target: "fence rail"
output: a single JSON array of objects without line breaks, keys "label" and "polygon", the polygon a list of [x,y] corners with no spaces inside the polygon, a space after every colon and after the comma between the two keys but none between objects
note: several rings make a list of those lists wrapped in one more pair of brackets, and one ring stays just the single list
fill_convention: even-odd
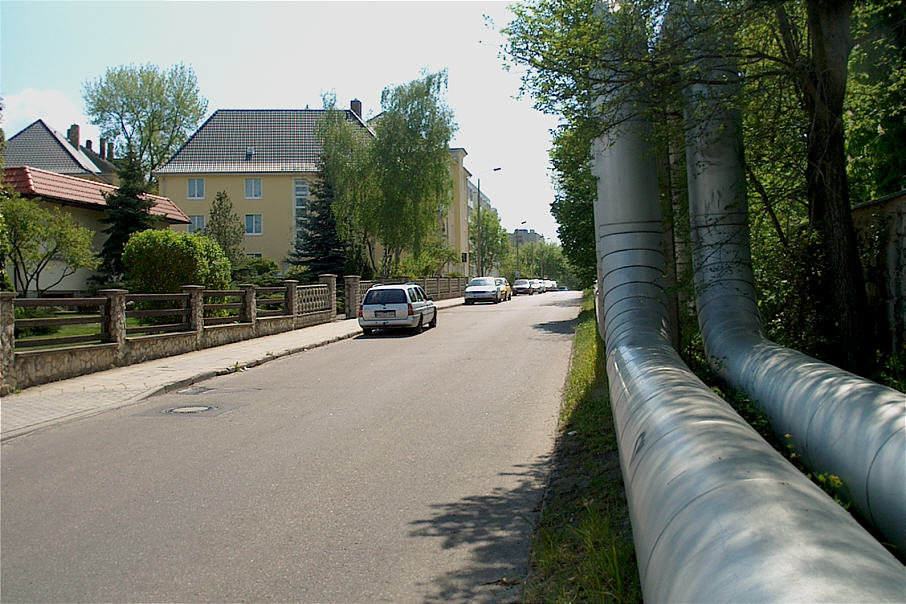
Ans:
[{"label": "fence rail", "polygon": [[[107,337],[105,331],[108,297],[82,297],[80,298],[21,298],[15,300],[15,307],[25,309],[51,309],[52,316],[14,318],[14,349],[21,349],[43,347],[54,347],[92,342],[99,343]],[[99,326],[89,333],[76,333],[69,335],[49,337],[65,326],[93,325]],[[87,309],[96,309],[94,313],[85,312]],[[42,329],[48,333],[41,334]],[[74,310],[61,310],[63,308]]]},{"label": "fence rail", "polygon": [[[130,325],[127,321],[126,336],[147,335],[166,333],[184,332],[190,329],[188,304],[191,297],[187,294],[179,293],[155,294],[130,293],[125,296],[127,310],[125,314],[127,319],[138,320],[138,325]],[[169,322],[149,321],[147,319],[156,319],[161,317],[171,318]]]}]

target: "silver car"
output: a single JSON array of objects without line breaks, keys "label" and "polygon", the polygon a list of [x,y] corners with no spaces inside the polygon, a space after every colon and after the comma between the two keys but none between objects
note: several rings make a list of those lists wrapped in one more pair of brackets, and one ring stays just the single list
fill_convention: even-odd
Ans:
[{"label": "silver car", "polygon": [[410,328],[420,333],[424,327],[435,327],[437,323],[437,309],[434,302],[419,285],[413,283],[396,285],[377,285],[368,290],[358,311],[358,322],[365,335],[369,335],[376,329]]},{"label": "silver car", "polygon": [[499,303],[501,299],[500,289],[497,284],[495,278],[491,277],[476,277],[471,280],[466,287],[464,296],[466,305],[470,305],[476,302],[483,301],[489,301],[495,303]]}]

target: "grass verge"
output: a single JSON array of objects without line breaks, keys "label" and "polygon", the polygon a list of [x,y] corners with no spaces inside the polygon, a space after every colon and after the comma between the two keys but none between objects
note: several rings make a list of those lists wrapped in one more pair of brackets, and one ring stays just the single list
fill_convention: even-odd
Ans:
[{"label": "grass verge", "polygon": [[571,361],[563,396],[559,429],[550,479],[533,539],[530,571],[525,583],[523,598],[525,602],[641,602],[641,593],[607,387],[604,345],[597,332],[593,295],[586,291],[575,332]]}]

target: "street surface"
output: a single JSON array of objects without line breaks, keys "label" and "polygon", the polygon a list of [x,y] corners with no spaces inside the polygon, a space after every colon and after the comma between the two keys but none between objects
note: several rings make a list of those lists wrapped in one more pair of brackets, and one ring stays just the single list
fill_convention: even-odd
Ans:
[{"label": "street surface", "polygon": [[[363,602],[512,601],[519,593],[510,584],[525,574],[531,530],[547,473],[580,293],[552,292],[494,305],[461,306],[440,311],[438,327],[415,336],[405,333],[353,338],[208,381],[122,409],[72,421],[6,441],[0,449],[2,504],[0,511],[0,560],[3,602],[219,602],[234,601]],[[199,413],[166,413],[173,408],[212,407]]]}]

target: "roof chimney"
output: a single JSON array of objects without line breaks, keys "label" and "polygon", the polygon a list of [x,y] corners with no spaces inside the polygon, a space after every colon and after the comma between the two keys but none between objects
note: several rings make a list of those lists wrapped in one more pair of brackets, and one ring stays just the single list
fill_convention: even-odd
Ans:
[{"label": "roof chimney", "polygon": [[67,132],[67,137],[71,144],[78,149],[80,145],[80,129],[78,124],[72,124]]},{"label": "roof chimney", "polygon": [[106,139],[102,137],[101,136],[99,143],[99,151],[98,155],[102,158],[106,158]]},{"label": "roof chimney", "polygon": [[111,162],[115,161],[114,160],[114,146],[113,141],[108,142],[107,150],[107,154],[106,159]]},{"label": "roof chimney", "polygon": [[362,116],[362,105],[361,101],[357,99],[353,99],[350,103],[350,108],[360,119]]},{"label": "roof chimney", "polygon": [[92,141],[90,140],[86,140],[86,147],[88,150],[93,152],[92,143]]}]

